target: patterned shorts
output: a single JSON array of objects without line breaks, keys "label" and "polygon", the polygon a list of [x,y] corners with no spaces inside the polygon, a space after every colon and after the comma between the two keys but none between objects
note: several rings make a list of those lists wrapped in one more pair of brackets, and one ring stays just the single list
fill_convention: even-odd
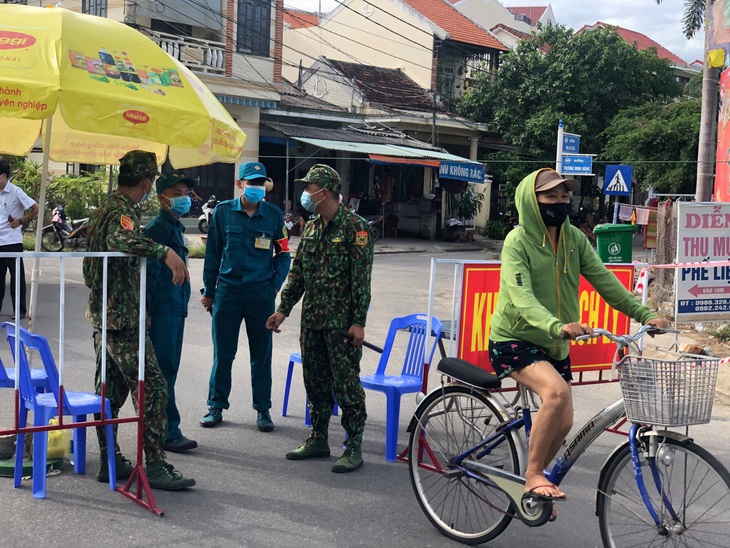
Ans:
[{"label": "patterned shorts", "polygon": [[516,341],[496,342],[489,340],[489,353],[492,367],[496,375],[501,379],[506,377],[514,371],[518,371],[538,361],[546,361],[552,364],[558,373],[568,382],[572,381],[572,377],[569,356],[562,360],[555,360],[548,355],[545,350],[531,343],[523,341]]}]

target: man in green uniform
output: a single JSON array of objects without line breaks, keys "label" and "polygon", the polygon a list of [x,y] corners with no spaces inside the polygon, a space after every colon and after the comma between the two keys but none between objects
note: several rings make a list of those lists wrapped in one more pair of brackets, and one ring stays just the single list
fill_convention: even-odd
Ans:
[{"label": "man in green uniform", "polygon": [[267,318],[274,312],[276,296],[288,273],[291,261],[283,215],[277,206],[263,201],[267,178],[264,166],[256,162],[241,164],[236,184],[242,192],[242,197],[222,202],[215,209],[210,221],[203,274],[204,288],[201,302],[205,309],[212,312],[212,331],[214,358],[209,384],[208,411],[199,423],[204,427],[212,427],[221,422],[223,409],[229,409],[232,364],[237,350],[241,323],[245,319],[250,358],[253,409],[257,410],[257,428],[263,432],[270,432],[275,428],[270,416],[271,394],[272,333],[266,329]]},{"label": "man in green uniform", "polygon": [[[150,319],[149,335],[155,350],[159,365],[167,383],[168,399],[166,410],[168,430],[164,446],[166,451],[185,452],[197,447],[197,442],[184,436],[180,428],[180,416],[175,399],[175,386],[181,360],[184,330],[191,290],[188,279],[181,285],[172,284],[172,270],[159,260],[149,260],[147,268],[147,314]],[[156,187],[160,208],[158,214],[144,229],[144,235],[162,245],[170,248],[187,262],[188,253],[183,236],[185,229],[179,219],[190,211],[191,201],[189,192],[195,184],[194,180],[178,173],[164,173],[157,181]]]},{"label": "man in green uniform", "polygon": [[[279,327],[304,294],[300,335],[304,382],[312,419],[312,432],[300,447],[286,454],[286,459],[297,460],[330,456],[328,429],[335,398],[342,410],[341,422],[348,435],[345,452],[332,468],[333,472],[352,472],[363,465],[361,445],[366,416],[365,395],[359,377],[365,324],[370,298],[370,284],[373,255],[373,244],[366,221],[348,210],[339,201],[340,175],[328,165],[315,165],[301,182],[305,185],[301,200],[303,207],[316,216],[307,221],[278,310],[267,320],[267,328],[279,333]],[[354,337],[350,345],[337,332],[343,328]]]},{"label": "man in green uniform", "polygon": [[[184,262],[171,248],[160,245],[140,233],[140,203],[145,201],[151,193],[155,177],[159,175],[155,154],[142,151],[130,151],[121,159],[117,191],[90,217],[88,233],[88,250],[94,252],[123,252],[164,261],[172,272],[172,283],[182,285],[190,277]],[[117,417],[130,392],[136,408],[138,382],[139,305],[140,267],[139,258],[108,258],[106,356],[106,397],[110,399],[113,417]],[[167,431],[166,407],[167,403],[167,386],[159,367],[151,341],[147,335],[145,345],[144,444],[147,477],[151,487],[159,489],[180,490],[195,485],[195,480],[183,477],[171,464],[166,462],[163,446]],[[97,393],[100,393],[101,379],[103,292],[103,258],[86,258],[83,262],[83,272],[86,285],[91,289],[87,316],[93,328],[93,337],[97,360],[96,381]],[[134,469],[128,460],[123,457],[115,441],[115,448],[107,448],[102,428],[97,428],[102,463],[106,462],[107,450],[115,450],[117,479],[127,479]],[[108,482],[108,468],[102,464],[97,479],[102,482]]]}]

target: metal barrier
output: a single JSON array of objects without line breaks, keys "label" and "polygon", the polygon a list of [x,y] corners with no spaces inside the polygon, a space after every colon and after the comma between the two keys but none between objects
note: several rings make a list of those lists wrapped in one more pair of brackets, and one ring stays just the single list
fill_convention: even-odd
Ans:
[{"label": "metal barrier", "polygon": [[[144,410],[146,314],[146,276],[147,262],[146,258],[118,252],[18,252],[14,253],[0,253],[0,259],[13,257],[16,261],[15,300],[17,311],[15,317],[16,331],[20,322],[20,258],[39,259],[56,259],[60,261],[59,305],[59,353],[58,358],[59,382],[59,419],[57,425],[31,426],[19,428],[19,412],[21,403],[19,393],[19,374],[15,380],[14,428],[9,430],[0,430],[0,435],[13,435],[73,428],[104,426],[110,424],[137,423],[137,455],[134,471],[124,486],[117,486],[117,491],[138,504],[160,516],[165,514],[157,505],[148,482],[143,465]],[[106,392],[106,359],[108,276],[108,259],[125,258],[137,258],[140,262],[140,304],[138,380],[137,395],[138,403],[137,416],[119,418],[105,417],[104,406],[101,406],[101,419],[69,424],[63,422],[62,401],[65,372],[65,318],[66,296],[66,263],[67,259],[90,258],[103,258],[102,329],[101,383],[100,394],[103,402]],[[16,344],[14,360],[17,366],[19,362],[20,344]],[[34,317],[29,317],[29,325],[28,329],[32,331]]]}]

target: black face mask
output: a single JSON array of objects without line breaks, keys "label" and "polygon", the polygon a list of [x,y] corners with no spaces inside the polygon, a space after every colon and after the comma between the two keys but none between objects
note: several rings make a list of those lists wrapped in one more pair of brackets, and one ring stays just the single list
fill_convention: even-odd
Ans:
[{"label": "black face mask", "polygon": [[571,211],[571,203],[555,203],[551,204],[545,203],[538,203],[541,216],[546,226],[558,227],[562,225],[570,213]]}]

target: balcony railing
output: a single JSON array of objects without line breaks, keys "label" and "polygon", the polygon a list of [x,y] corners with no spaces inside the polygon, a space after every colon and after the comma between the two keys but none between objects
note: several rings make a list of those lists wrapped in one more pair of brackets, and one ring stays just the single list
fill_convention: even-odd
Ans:
[{"label": "balcony railing", "polygon": [[208,74],[224,74],[225,43],[216,41],[190,37],[179,36],[156,31],[146,31],[150,38],[169,54],[181,62],[193,71]]}]

